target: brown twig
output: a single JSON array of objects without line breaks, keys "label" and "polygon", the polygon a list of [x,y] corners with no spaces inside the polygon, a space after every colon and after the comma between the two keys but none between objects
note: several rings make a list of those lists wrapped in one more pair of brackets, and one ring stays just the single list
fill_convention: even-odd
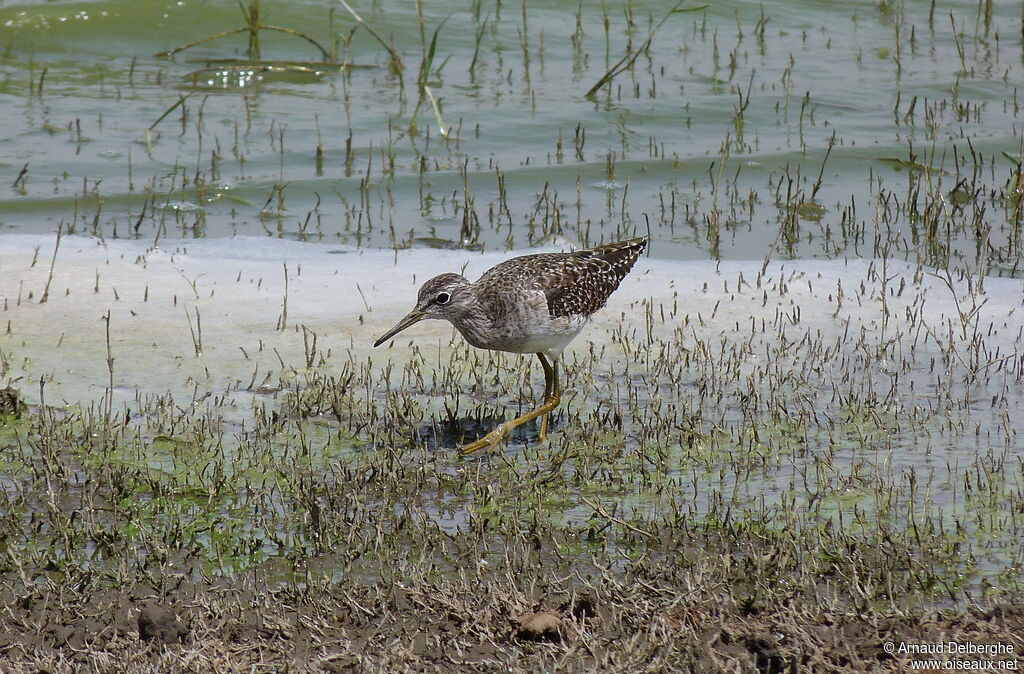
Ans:
[{"label": "brown twig", "polygon": [[667,20],[671,15],[680,11],[690,12],[704,10],[709,5],[704,5],[684,10],[678,8],[687,0],[679,0],[652,29],[638,50],[626,54],[607,71],[598,82],[587,91],[586,97],[591,97],[603,86],[609,82],[616,76],[630,67],[639,55],[649,47],[655,33]]},{"label": "brown twig", "polygon": [[364,28],[389,52],[396,71],[398,73],[400,81],[402,81],[402,74],[404,67],[401,58],[395,49],[390,45],[364,21],[345,0],[338,0],[358,23]]}]

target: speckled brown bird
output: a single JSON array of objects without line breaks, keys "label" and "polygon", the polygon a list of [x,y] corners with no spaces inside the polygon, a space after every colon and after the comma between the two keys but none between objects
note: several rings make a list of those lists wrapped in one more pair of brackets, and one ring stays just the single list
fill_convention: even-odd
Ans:
[{"label": "speckled brown bird", "polygon": [[544,403],[537,409],[500,425],[484,437],[461,448],[466,453],[497,446],[514,428],[541,416],[540,441],[546,439],[547,414],[559,405],[561,391],[558,373],[558,361],[564,349],[578,334],[618,287],[647,245],[647,238],[635,238],[568,253],[549,253],[521,256],[499,263],[472,283],[459,274],[445,273],[431,278],[420,287],[415,308],[374,343],[378,346],[406,328],[424,319],[448,319],[470,344],[478,348],[518,353],[536,353],[545,372]]}]

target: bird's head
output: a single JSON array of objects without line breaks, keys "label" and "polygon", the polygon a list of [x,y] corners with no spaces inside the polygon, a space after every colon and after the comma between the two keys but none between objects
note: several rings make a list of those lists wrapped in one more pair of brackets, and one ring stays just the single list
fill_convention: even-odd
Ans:
[{"label": "bird's head", "polygon": [[406,328],[424,319],[445,319],[452,322],[473,304],[474,300],[469,281],[459,274],[451,273],[444,273],[428,280],[420,287],[415,307],[401,320],[374,343],[375,348]]}]

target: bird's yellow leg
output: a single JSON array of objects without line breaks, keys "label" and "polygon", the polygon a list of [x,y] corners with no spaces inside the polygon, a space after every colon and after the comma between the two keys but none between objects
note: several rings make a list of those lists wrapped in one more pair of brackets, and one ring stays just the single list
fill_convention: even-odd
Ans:
[{"label": "bird's yellow leg", "polygon": [[464,454],[472,453],[481,449],[494,447],[508,436],[510,432],[519,426],[532,420],[542,415],[546,415],[558,406],[561,397],[556,391],[542,406],[517,418],[504,423],[499,426],[482,438],[472,443],[463,446],[460,451]]},{"label": "bird's yellow leg", "polygon": [[460,451],[464,454],[472,453],[485,448],[493,448],[508,436],[510,432],[519,426],[540,416],[542,418],[540,440],[544,439],[546,435],[546,421],[548,413],[557,407],[560,402],[560,393],[556,366],[549,363],[542,355],[538,353],[545,371],[545,401],[540,407],[510,421],[503,423],[483,437],[462,447]]},{"label": "bird's yellow leg", "polygon": [[[552,395],[556,397],[560,397],[560,393],[558,383],[557,359],[550,363],[548,361],[543,354],[537,353],[538,357],[544,370],[545,378],[545,387],[544,398],[545,402],[551,399]],[[548,413],[546,412],[541,415],[539,435],[538,439],[542,442],[546,440],[547,432]]]}]

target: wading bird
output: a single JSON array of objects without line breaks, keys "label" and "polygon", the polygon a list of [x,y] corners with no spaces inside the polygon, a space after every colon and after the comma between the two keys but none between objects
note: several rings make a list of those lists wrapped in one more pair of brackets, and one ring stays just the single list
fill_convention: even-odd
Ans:
[{"label": "wading bird", "polygon": [[544,370],[545,379],[544,401],[540,407],[499,426],[482,438],[463,447],[461,451],[467,453],[496,446],[517,427],[540,416],[539,440],[546,439],[548,413],[559,405],[561,391],[558,372],[559,359],[564,349],[578,334],[618,287],[647,245],[647,238],[635,238],[568,253],[550,253],[521,256],[497,264],[472,283],[457,273],[444,273],[429,279],[420,287],[415,308],[375,342],[375,348],[408,327],[424,319],[443,319],[449,321],[473,347],[517,353],[536,353]]}]

